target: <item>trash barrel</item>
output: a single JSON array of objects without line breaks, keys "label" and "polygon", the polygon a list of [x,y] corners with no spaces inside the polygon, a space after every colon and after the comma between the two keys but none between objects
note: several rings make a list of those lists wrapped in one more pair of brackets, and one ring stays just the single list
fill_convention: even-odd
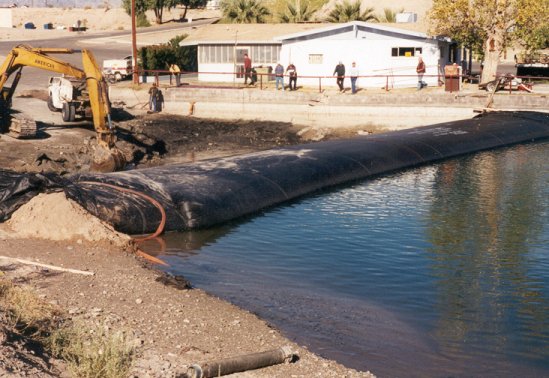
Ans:
[{"label": "trash barrel", "polygon": [[451,65],[446,65],[444,69],[445,75],[445,92],[458,92],[461,88],[461,67],[456,64]]},{"label": "trash barrel", "polygon": [[259,67],[255,67],[255,69],[258,75],[262,77],[263,82],[271,81],[274,80],[274,76],[270,75],[272,74],[272,67],[270,66],[257,66]]}]

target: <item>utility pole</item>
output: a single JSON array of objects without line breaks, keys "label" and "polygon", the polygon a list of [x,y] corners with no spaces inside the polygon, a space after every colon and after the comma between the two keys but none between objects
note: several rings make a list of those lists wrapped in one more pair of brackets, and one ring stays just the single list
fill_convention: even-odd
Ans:
[{"label": "utility pole", "polygon": [[131,0],[131,4],[132,38],[132,57],[133,83],[138,85],[139,81],[138,74],[137,59],[137,55],[136,32],[136,27],[135,0]]},{"label": "utility pole", "polygon": [[235,86],[235,82],[237,74],[237,55],[236,57],[237,51],[237,41],[238,29],[238,25],[237,28],[235,32],[235,40],[233,56],[233,86]]}]

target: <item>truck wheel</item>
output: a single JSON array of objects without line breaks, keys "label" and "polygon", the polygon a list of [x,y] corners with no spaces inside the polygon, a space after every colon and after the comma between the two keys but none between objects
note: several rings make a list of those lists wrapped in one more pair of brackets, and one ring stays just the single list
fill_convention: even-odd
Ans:
[{"label": "truck wheel", "polygon": [[121,73],[117,72],[116,72],[114,76],[115,76],[115,80],[118,82],[122,80],[122,76]]},{"label": "truck wheel", "polygon": [[75,119],[75,112],[76,110],[74,104],[68,103],[63,103],[62,112],[62,117],[63,121],[68,122],[73,122]]},{"label": "truck wheel", "polygon": [[75,118],[76,112],[76,108],[74,104],[69,104],[69,116],[70,122],[71,122],[75,121],[76,117]]},{"label": "truck wheel", "polygon": [[114,74],[111,73],[106,75],[106,80],[107,78],[108,83],[113,84],[116,82],[116,78]]},{"label": "truck wheel", "polygon": [[49,96],[47,100],[47,105],[49,110],[53,112],[58,112],[59,110],[53,104],[53,100],[51,96]]}]

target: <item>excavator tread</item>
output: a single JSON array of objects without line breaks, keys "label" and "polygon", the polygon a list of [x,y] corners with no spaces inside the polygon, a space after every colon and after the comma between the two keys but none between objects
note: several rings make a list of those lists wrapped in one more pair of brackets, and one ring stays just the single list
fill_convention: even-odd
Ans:
[{"label": "excavator tread", "polygon": [[37,131],[37,125],[35,121],[29,118],[21,116],[16,116],[12,115],[8,135],[14,138],[19,139],[32,138],[36,137]]}]

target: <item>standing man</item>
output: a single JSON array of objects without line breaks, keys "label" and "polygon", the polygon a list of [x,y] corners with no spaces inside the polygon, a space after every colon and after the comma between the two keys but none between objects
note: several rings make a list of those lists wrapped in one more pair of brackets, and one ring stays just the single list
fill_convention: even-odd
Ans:
[{"label": "standing man", "polygon": [[352,62],[352,66],[349,72],[350,77],[351,81],[352,94],[355,94],[357,90],[356,84],[359,74],[359,70],[357,66],[356,67],[356,62]]},{"label": "standing man", "polygon": [[284,68],[279,62],[275,68],[275,74],[276,86],[276,90],[279,90],[279,83],[281,84],[282,90],[285,90],[284,83]]},{"label": "standing man", "polygon": [[337,77],[336,82],[338,86],[341,93],[344,93],[344,83],[345,71],[345,67],[341,61],[340,60],[337,66],[335,67],[333,75],[337,75]]},{"label": "standing man", "polygon": [[151,87],[150,87],[148,92],[149,94],[149,104],[150,112],[154,112],[153,113],[158,111],[158,104],[159,90],[157,86],[156,82],[153,82]]},{"label": "standing man", "polygon": [[426,67],[421,55],[419,55],[418,60],[418,64],[416,68],[416,71],[418,75],[418,79],[417,90],[420,90],[428,84],[423,81],[423,77],[426,71]]},{"label": "standing man", "polygon": [[169,66],[170,76],[170,82],[171,80],[172,74],[175,78],[175,82],[177,87],[181,86],[180,85],[180,69],[178,65],[174,63],[173,63]]},{"label": "standing man", "polygon": [[[292,63],[290,63],[287,68],[286,71],[289,76],[289,87],[291,91],[295,91],[296,89],[297,73],[295,65]],[[293,87],[292,85],[293,83]]]},{"label": "standing man", "polygon": [[245,53],[244,56],[244,60],[245,80],[245,84],[246,86],[247,82],[249,78],[251,83],[253,82],[251,75],[252,67],[252,62],[247,53]]}]

